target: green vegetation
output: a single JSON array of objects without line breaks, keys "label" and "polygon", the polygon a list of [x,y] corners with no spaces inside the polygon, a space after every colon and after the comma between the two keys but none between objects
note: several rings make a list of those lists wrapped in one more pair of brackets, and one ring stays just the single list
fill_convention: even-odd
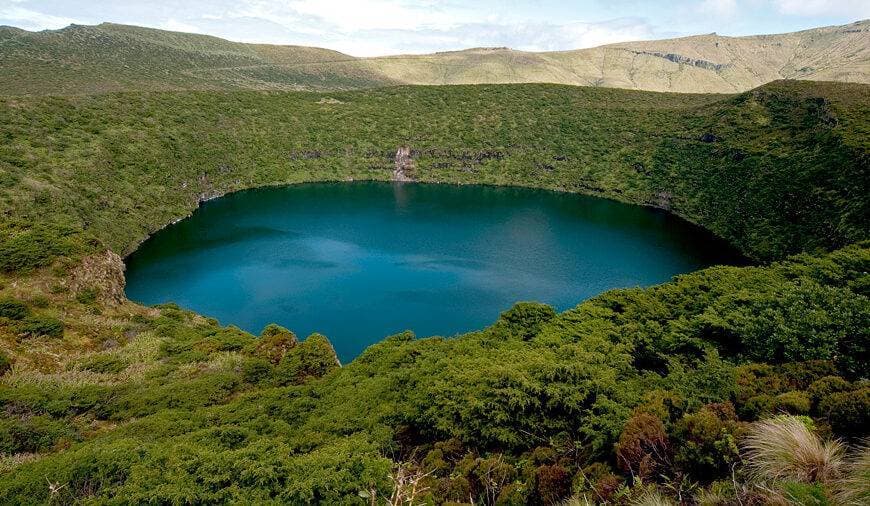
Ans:
[{"label": "green vegetation", "polygon": [[76,247],[93,250],[95,237],[120,253],[130,252],[145,235],[190,212],[201,200],[242,188],[316,180],[390,179],[397,145],[410,145],[417,179],[431,182],[508,184],[587,193],[666,208],[719,234],[756,259],[770,260],[798,252],[837,248],[865,238],[869,219],[866,126],[870,88],[859,85],[780,82],[737,96],[657,94],[617,90],[536,85],[499,86],[409,87],[328,95],[286,93],[171,93],[121,94],[74,98],[0,98],[0,170],[18,182],[0,189],[0,208],[7,210],[0,245],[5,270],[33,269]]},{"label": "green vegetation", "polygon": [[[866,457],[847,458],[840,449],[867,436],[870,321],[868,174],[870,88],[862,85],[779,82],[739,95],[679,95],[541,85],[387,89],[346,93],[164,92],[57,98],[0,98],[0,252],[0,348],[0,503],[285,503],[372,504],[411,502],[668,504],[672,501],[757,504],[769,501],[828,504],[865,494]],[[411,147],[415,177],[422,181],[521,185],[592,194],[668,209],[721,235],[760,263],[751,267],[711,267],[654,287],[609,291],[561,313],[536,302],[517,303],[487,329],[451,338],[417,338],[410,332],[390,336],[342,367],[326,337],[314,334],[301,341],[290,330],[271,325],[258,337],[168,304],[148,309],[113,296],[124,283],[116,252],[128,253],[150,232],[189,213],[201,200],[244,188],[315,180],[390,179],[397,145]]]}]

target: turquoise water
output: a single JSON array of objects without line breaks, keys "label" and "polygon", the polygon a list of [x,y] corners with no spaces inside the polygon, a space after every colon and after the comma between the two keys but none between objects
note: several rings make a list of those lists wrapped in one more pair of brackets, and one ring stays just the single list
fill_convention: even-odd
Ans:
[{"label": "turquoise water", "polygon": [[488,326],[517,300],[538,300],[564,310],[610,288],[644,286],[664,282],[674,275],[719,263],[737,263],[741,257],[706,231],[659,211],[590,197],[537,190],[477,186],[371,183],[328,183],[259,189],[236,193],[205,203],[190,217],[155,234],[127,259],[127,296],[144,304],[172,302],[257,334],[272,321],[289,328],[302,337],[317,331],[329,337],[343,363],[353,358],[370,345],[388,335],[410,329],[420,336],[456,334]]}]

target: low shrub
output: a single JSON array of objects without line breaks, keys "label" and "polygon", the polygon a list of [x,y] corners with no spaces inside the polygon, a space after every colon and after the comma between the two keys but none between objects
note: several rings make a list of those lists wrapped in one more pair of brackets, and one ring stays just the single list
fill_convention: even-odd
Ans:
[{"label": "low shrub", "polygon": [[867,427],[870,427],[870,387],[865,387],[858,390],[836,393],[821,401],[819,409],[822,414],[826,416],[835,434],[852,439],[866,435]]},{"label": "low shrub", "polygon": [[319,334],[313,334],[291,349],[276,368],[276,374],[280,382],[285,384],[289,383],[294,384],[302,383],[311,378],[318,378],[339,367],[339,363],[333,347],[326,337]]},{"label": "low shrub", "polygon": [[852,386],[850,382],[838,376],[827,376],[814,381],[807,389],[807,393],[810,399],[813,409],[817,410],[820,403],[833,394],[851,390]]},{"label": "low shrub", "polygon": [[268,361],[261,358],[250,358],[243,363],[242,370],[243,379],[248,383],[255,384],[259,383],[271,377],[273,372],[273,365]]},{"label": "low shrub", "polygon": [[47,415],[37,415],[21,419],[14,417],[0,419],[0,454],[33,453],[47,450],[51,448],[62,438],[75,439],[76,435],[65,420],[53,418]]},{"label": "low shrub", "polygon": [[542,504],[557,504],[563,499],[569,496],[571,492],[571,475],[562,465],[555,464],[553,465],[543,465],[538,467],[535,472],[535,478],[537,496]]},{"label": "low shrub", "polygon": [[654,415],[643,412],[637,412],[626,422],[616,447],[616,454],[619,467],[636,478],[643,479],[657,475],[659,471],[669,468],[671,448],[662,421]]},{"label": "low shrub", "polygon": [[105,354],[89,357],[81,366],[82,369],[98,373],[111,374],[115,374],[124,370],[127,366],[121,359],[116,356]]},{"label": "low shrub", "polygon": [[99,295],[100,291],[98,288],[91,287],[89,288],[85,288],[77,292],[76,297],[75,297],[78,302],[84,304],[93,304],[97,299]]},{"label": "low shrub", "polygon": [[786,413],[796,415],[800,415],[809,413],[811,406],[810,399],[805,392],[799,391],[790,391],[777,395],[774,400],[774,411],[778,413]]},{"label": "low shrub", "polygon": [[673,439],[681,443],[675,447],[675,462],[695,479],[713,480],[723,476],[729,471],[730,465],[739,458],[738,440],[742,432],[741,426],[738,422],[733,406],[729,403],[704,406],[699,412],[684,415],[675,425]]},{"label": "low shrub", "polygon": [[6,297],[1,299],[0,300],[0,317],[8,318],[14,320],[20,320],[26,317],[28,313],[27,306],[22,302],[12,298]]},{"label": "low shrub", "polygon": [[535,336],[538,332],[542,325],[553,319],[557,315],[552,306],[535,302],[520,302],[501,314],[497,324],[505,329],[510,336],[517,337],[527,340]]},{"label": "low shrub", "polygon": [[29,337],[36,337],[40,336],[56,338],[63,336],[64,326],[62,321],[56,318],[45,316],[30,316],[21,321],[18,330],[20,334]]},{"label": "low shrub", "polygon": [[47,227],[40,227],[13,232],[0,233],[0,270],[8,272],[27,271],[48,265],[55,256],[69,253],[72,249],[69,243],[59,230],[54,230]]}]

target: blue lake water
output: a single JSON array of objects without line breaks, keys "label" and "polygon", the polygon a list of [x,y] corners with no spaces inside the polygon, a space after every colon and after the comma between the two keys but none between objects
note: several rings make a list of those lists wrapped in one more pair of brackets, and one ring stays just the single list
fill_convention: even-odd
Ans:
[{"label": "blue lake water", "polygon": [[456,334],[486,327],[515,302],[525,300],[544,301],[562,311],[610,288],[646,286],[667,281],[671,276],[719,263],[740,263],[740,257],[729,247],[703,230],[663,212],[592,197],[518,188],[363,182],[310,184],[243,191],[204,203],[192,216],[156,233],[127,259],[127,296],[143,304],[172,302],[256,334],[273,321],[294,331],[302,338],[315,331],[328,336],[344,364],[387,335],[410,329],[420,336]]}]

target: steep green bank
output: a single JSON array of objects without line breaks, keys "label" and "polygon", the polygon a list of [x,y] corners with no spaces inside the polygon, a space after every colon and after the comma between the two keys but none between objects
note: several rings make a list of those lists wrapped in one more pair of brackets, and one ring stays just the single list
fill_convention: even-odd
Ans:
[{"label": "steep green bank", "polygon": [[[678,95],[537,85],[406,88],[331,94],[185,92],[105,95],[91,98],[0,98],[0,270],[0,503],[178,503],[263,502],[372,504],[418,484],[418,499],[482,504],[555,503],[571,496],[623,505],[653,491],[686,501],[717,496],[725,503],[761,504],[777,492],[803,503],[832,504],[847,468],[827,476],[799,476],[758,484],[738,448],[753,421],[782,414],[802,415],[817,434],[858,442],[870,424],[867,352],[870,324],[867,168],[870,139],[870,88],[858,85],[778,82],[742,95]],[[192,211],[201,199],[248,187],[315,180],[390,179],[398,146],[410,146],[409,175],[421,181],[520,185],[582,192],[665,208],[707,227],[758,260],[782,260],[753,267],[713,267],[653,288],[610,291],[561,314],[537,303],[518,303],[489,328],[450,339],[393,335],[340,368],[326,337],[314,335],[301,342],[284,328],[268,327],[260,338],[175,307],[143,308],[122,299],[123,267],[116,254],[131,251],[148,233]]]},{"label": "steep green bank", "polygon": [[190,212],[199,200],[240,188],[314,180],[389,179],[397,146],[410,145],[417,180],[509,184],[597,194],[629,202],[664,207],[717,233],[757,260],[776,259],[795,252],[837,248],[868,236],[868,146],[866,133],[870,87],[861,85],[780,82],[737,96],[665,94],[541,85],[429,87],[407,87],[329,95],[295,93],[177,93],[121,94],[79,98],[0,98],[0,177],[6,220],[14,227],[49,222],[97,237],[118,252],[128,252],[150,232]]}]

